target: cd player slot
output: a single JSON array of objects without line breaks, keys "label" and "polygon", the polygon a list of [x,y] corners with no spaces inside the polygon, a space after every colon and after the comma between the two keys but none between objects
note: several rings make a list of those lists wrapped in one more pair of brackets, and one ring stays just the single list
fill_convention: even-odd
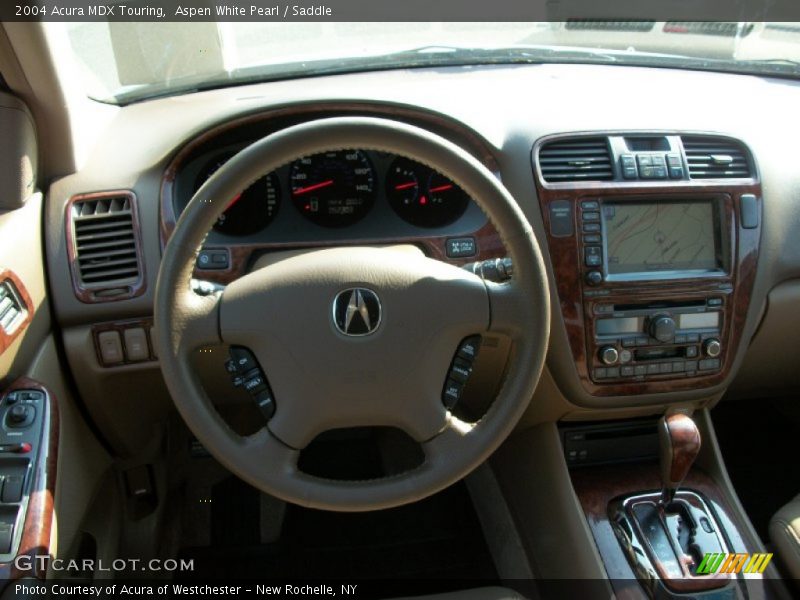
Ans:
[{"label": "cd player slot", "polygon": [[691,301],[661,301],[645,304],[617,304],[613,305],[613,312],[635,311],[652,310],[662,310],[680,308],[706,307],[706,299],[699,299]]},{"label": "cd player slot", "polygon": [[642,362],[654,360],[659,360],[679,358],[686,358],[686,351],[685,347],[672,347],[670,348],[648,348],[638,349],[634,351],[635,360],[638,362]]}]

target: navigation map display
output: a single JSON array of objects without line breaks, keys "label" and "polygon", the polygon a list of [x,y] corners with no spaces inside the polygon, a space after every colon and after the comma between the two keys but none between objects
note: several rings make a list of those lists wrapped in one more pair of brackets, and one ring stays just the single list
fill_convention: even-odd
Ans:
[{"label": "navigation map display", "polygon": [[609,274],[619,274],[666,271],[713,270],[720,266],[713,203],[709,202],[681,202],[629,203],[603,204],[603,214],[607,243],[606,253]]}]

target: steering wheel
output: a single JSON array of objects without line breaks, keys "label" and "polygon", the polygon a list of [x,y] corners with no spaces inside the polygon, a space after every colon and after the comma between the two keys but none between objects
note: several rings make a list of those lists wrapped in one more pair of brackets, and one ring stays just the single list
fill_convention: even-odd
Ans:
[{"label": "steering wheel", "polygon": [[[192,433],[221,464],[258,489],[285,500],[312,508],[347,511],[383,509],[419,500],[454,483],[482,463],[510,433],[530,402],[541,372],[549,336],[549,292],[541,253],[531,227],[515,201],[494,175],[462,148],[424,129],[386,119],[337,116],[296,125],[263,138],[236,154],[202,185],[183,212],[163,254],[155,295],[156,339],[163,375],[177,408]],[[494,284],[453,265],[414,254],[383,248],[358,247],[321,249],[288,258],[240,277],[218,295],[200,296],[189,288],[196,256],[208,232],[231,198],[264,175],[302,156],[355,147],[410,157],[449,177],[475,200],[497,229],[514,262],[513,280]],[[388,426],[400,428],[421,445],[425,459],[413,470],[383,478],[363,481],[339,481],[312,476],[298,469],[299,453],[322,431],[355,426]],[[222,343],[248,347],[262,366],[275,397],[276,411],[265,427],[247,437],[235,433],[218,414],[191,366],[190,355],[200,346]],[[452,361],[462,339],[478,334],[510,336],[512,348],[505,378],[497,397],[477,424],[460,421],[442,403],[442,390]],[[348,335],[347,318],[358,320],[357,335]]]}]

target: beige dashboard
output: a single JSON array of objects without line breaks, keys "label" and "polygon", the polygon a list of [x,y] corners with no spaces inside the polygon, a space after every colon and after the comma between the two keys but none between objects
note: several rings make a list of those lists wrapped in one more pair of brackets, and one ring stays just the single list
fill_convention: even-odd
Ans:
[{"label": "beige dashboard", "polygon": [[[742,372],[746,389],[792,387],[798,383],[789,355],[747,351],[755,333],[753,348],[771,348],[783,340],[769,338],[798,325],[784,322],[788,308],[798,300],[800,210],[800,184],[793,162],[800,126],[791,117],[800,99],[800,88],[793,82],[746,76],[614,66],[540,65],[407,70],[346,75],[236,87],[138,103],[118,109],[108,129],[79,172],[52,183],[46,205],[46,246],[55,321],[61,325],[67,358],[91,416],[120,454],[132,453],[149,439],[153,427],[172,409],[151,341],[153,298],[162,249],[179,214],[181,170],[208,153],[253,140],[292,123],[339,114],[375,115],[407,122],[432,130],[465,148],[497,174],[530,220],[549,265],[553,312],[547,369],[523,423],[655,413],[669,403],[705,404],[717,400]],[[587,274],[582,261],[588,243],[576,233],[567,244],[552,231],[553,202],[569,202],[576,227],[585,201],[608,202],[625,196],[639,201],[670,196],[687,199],[712,198],[718,203],[722,227],[729,235],[721,245],[720,282],[731,286],[705,295],[729,298],[720,336],[725,348],[723,367],[709,377],[642,375],[632,388],[604,381],[606,366],[591,361],[609,344],[597,344],[584,329],[584,313],[600,303],[588,290],[608,289],[617,305],[637,305],[697,290],[693,280],[660,282],[660,286],[611,285],[610,280],[592,288],[582,283]],[[625,181],[621,174],[611,182],[567,186],[543,181],[538,150],[549,136],[643,138],[676,138],[698,133],[735,140],[749,156],[751,171],[733,180]],[[502,245],[488,225],[476,215],[432,229],[407,229],[402,235],[330,233],[318,228],[319,240],[273,241],[268,226],[259,240],[216,239],[209,249],[227,252],[228,266],[222,270],[200,269],[195,276],[225,284],[265,252],[336,243],[413,243],[434,257],[459,263],[504,256]],[[133,222],[123,267],[137,266],[132,283],[108,294],[76,285],[74,219],[87,201],[86,210],[115,212]],[[221,351],[210,349],[197,360],[207,372],[219,371],[219,380],[207,383],[224,396],[229,396]],[[743,195],[757,198],[758,228],[741,228]],[[468,237],[477,244],[476,253],[461,257],[449,255],[448,240]],[[123,360],[109,362],[102,354],[107,343],[117,347]],[[769,382],[758,379],[760,357],[769,356]],[[621,336],[613,339],[618,353],[625,350]],[[711,334],[696,341],[702,351]],[[288,189],[287,172],[279,183]],[[669,154],[671,148],[647,151]],[[656,364],[676,361],[671,355]]]}]

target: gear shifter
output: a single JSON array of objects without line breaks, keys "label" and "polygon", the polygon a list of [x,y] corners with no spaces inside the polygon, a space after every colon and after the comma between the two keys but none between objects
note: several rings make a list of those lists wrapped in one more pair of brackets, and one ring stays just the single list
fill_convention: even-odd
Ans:
[{"label": "gear shifter", "polygon": [[660,449],[660,457],[662,488],[662,504],[667,505],[672,502],[679,487],[687,475],[699,452],[701,445],[701,438],[697,426],[690,416],[680,413],[674,413],[661,418],[658,426]]}]

